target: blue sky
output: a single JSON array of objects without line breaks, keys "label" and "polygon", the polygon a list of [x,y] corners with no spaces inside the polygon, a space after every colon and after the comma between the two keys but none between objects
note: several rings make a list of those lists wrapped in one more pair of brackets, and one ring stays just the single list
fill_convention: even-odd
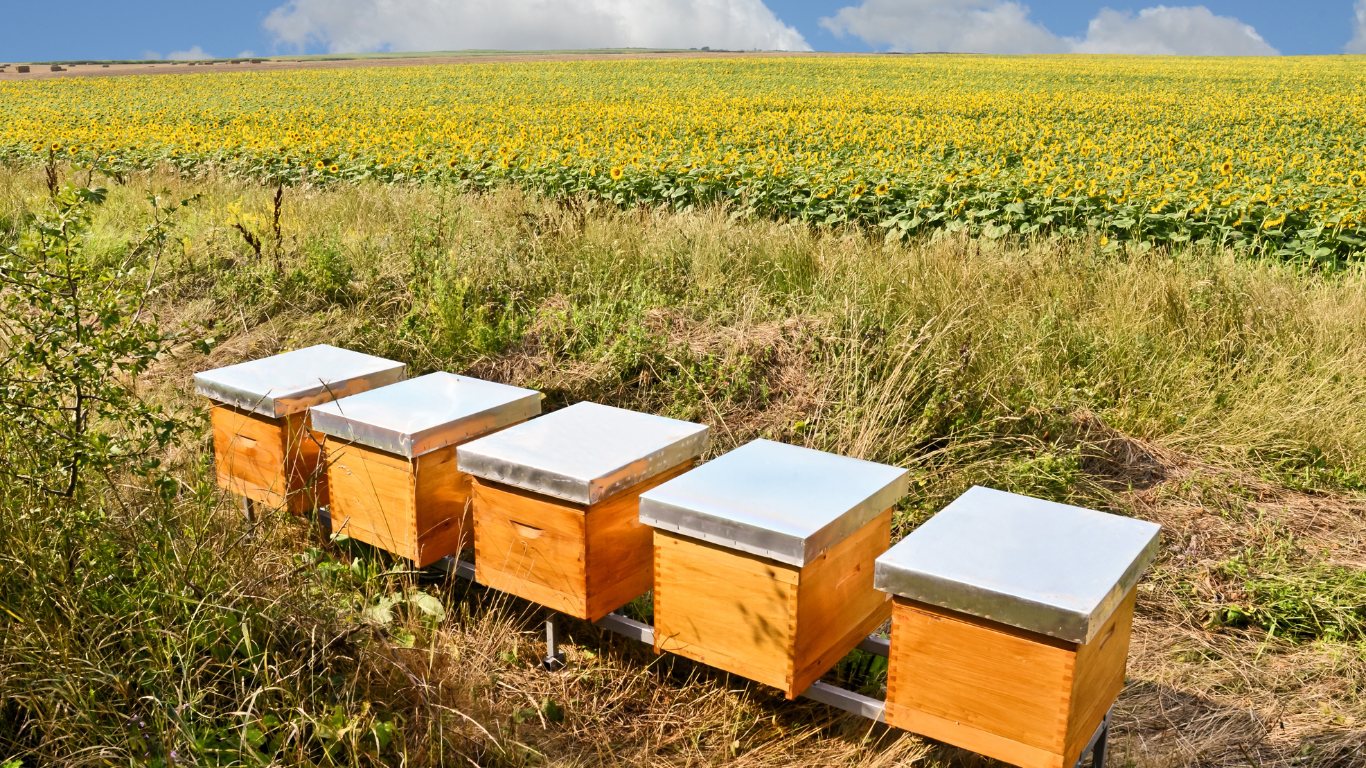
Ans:
[{"label": "blue sky", "polygon": [[[0,62],[60,59],[141,58],[146,51],[164,55],[198,49],[216,57],[236,56],[246,51],[263,54],[363,48],[389,50],[478,47],[579,47],[606,43],[660,45],[690,41],[651,28],[638,9],[679,10],[684,17],[697,0],[562,0],[566,15],[582,11],[623,17],[613,36],[554,34],[516,18],[518,0],[502,3],[504,18],[471,20],[469,6],[491,6],[474,0],[404,0],[428,17],[426,35],[403,29],[403,19],[366,20],[377,0],[300,0],[276,15],[276,23],[269,29],[264,24],[286,0],[238,0],[213,3],[158,0],[118,3],[90,0],[65,0],[61,3],[7,2],[5,30],[0,31]],[[837,51],[962,49],[992,52],[1027,52],[1062,49],[1087,35],[1088,24],[1106,7],[1135,14],[1153,4],[1078,0],[1040,0],[1018,3],[999,0],[729,0],[739,11],[695,32],[696,41],[717,38],[715,47],[801,47],[771,42],[799,39],[775,34],[761,12],[763,6],[811,48]],[[1206,0],[1202,5],[1215,17],[1234,19],[1254,29],[1268,47],[1284,54],[1337,54],[1361,31],[1355,23],[1357,10],[1366,15],[1366,0],[1300,0],[1294,4],[1267,0]],[[939,23],[953,27],[933,32],[895,27],[924,17],[925,8],[945,8]],[[441,37],[439,24],[430,23],[433,13],[450,15],[451,29],[468,33]],[[727,37],[716,30],[725,26],[754,28],[755,36]],[[819,19],[836,16],[842,8],[852,8],[839,24],[822,26]],[[1186,50],[1174,42],[1173,52],[1253,52],[1245,49]],[[994,37],[965,26],[997,24]],[[1138,35],[1135,24],[1122,25],[1115,35]],[[1031,37],[1034,41],[1015,51],[1009,43]],[[978,15],[962,16],[963,5],[975,5]],[[1025,5],[1028,18],[1002,21],[1002,15],[1020,17]],[[620,3],[635,3],[634,10],[621,10]],[[1195,35],[1209,38],[1212,33],[1196,29]]]}]

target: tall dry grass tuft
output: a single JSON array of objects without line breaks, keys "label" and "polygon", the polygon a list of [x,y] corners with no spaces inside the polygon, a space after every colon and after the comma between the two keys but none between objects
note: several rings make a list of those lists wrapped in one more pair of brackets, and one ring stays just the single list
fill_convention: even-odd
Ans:
[{"label": "tall dry grass tuft", "polygon": [[[537,199],[510,189],[472,197],[438,187],[363,185],[285,190],[280,209],[280,263],[256,257],[241,228],[273,241],[274,191],[223,178],[158,175],[115,188],[98,215],[90,253],[114,260],[146,222],[145,190],[164,188],[175,200],[199,193],[163,259],[151,305],[163,323],[215,339],[208,355],[186,347],[140,383],[151,398],[188,409],[190,372],[323,341],[407,361],[415,374],[442,368],[541,389],[552,407],[588,399],[710,423],[717,453],[762,436],[911,467],[912,493],[896,514],[903,535],[973,483],[1155,519],[1166,526],[1165,549],[1141,594],[1130,684],[1120,703],[1115,766],[1351,764],[1361,745],[1365,587],[1361,551],[1366,462],[1366,277],[1358,266],[1329,276],[1198,249],[1108,254],[1089,241],[986,242],[954,237],[892,245],[858,230],[821,230],[781,222],[733,220],[720,209],[681,213]],[[65,550],[42,501],[5,496],[6,564],[27,577],[5,583],[44,609],[42,621],[9,624],[0,642],[0,686],[27,691],[4,715],[0,748],[33,763],[134,759],[120,718],[190,701],[204,744],[170,718],[146,727],[168,746],[226,762],[554,765],[973,764],[972,758],[653,653],[590,627],[570,623],[570,670],[550,676],[533,669],[539,645],[534,607],[460,583],[436,582],[349,541],[324,542],[298,522],[271,517],[263,534],[249,539],[210,480],[203,445],[186,443],[168,457],[185,484],[169,503],[138,494],[128,513],[113,513],[100,493],[83,501],[101,515]],[[0,171],[0,237],[10,238],[41,198],[43,179],[31,172]],[[53,579],[59,554],[103,568],[87,578]],[[91,584],[116,584],[131,596],[95,605]],[[245,614],[264,628],[233,635]]]}]

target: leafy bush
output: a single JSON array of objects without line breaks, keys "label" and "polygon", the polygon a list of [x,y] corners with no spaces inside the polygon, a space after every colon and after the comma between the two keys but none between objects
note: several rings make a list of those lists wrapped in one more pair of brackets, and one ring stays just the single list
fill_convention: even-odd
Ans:
[{"label": "leafy bush", "polygon": [[[271,518],[252,537],[217,516],[218,493],[206,455],[187,466],[162,466],[173,448],[184,447],[194,432],[190,422],[154,403],[137,382],[183,338],[161,331],[145,303],[151,281],[137,275],[134,259],[149,256],[151,271],[178,207],[154,204],[152,221],[122,263],[109,266],[87,251],[93,208],[104,202],[104,190],[67,187],[51,197],[51,209],[34,217],[0,262],[0,351],[0,470],[11,480],[0,484],[0,681],[0,754],[52,765],[94,749],[103,759],[134,766],[299,764],[382,765],[401,747],[397,717],[363,699],[367,689],[356,685],[356,656],[365,644],[351,635],[372,625],[358,609],[374,581],[385,591],[391,578],[354,561],[345,581],[332,578],[317,557],[275,563],[279,543],[268,546]],[[431,596],[409,590],[378,604],[415,611],[439,621],[445,608]]]},{"label": "leafy bush", "polygon": [[104,201],[104,190],[68,187],[52,198],[55,210],[38,216],[18,241],[0,257],[0,355],[0,449],[5,453],[0,472],[52,495],[74,497],[85,468],[105,475],[131,465],[148,474],[160,466],[155,453],[169,445],[185,423],[139,395],[134,381],[168,351],[177,338],[162,332],[144,306],[144,295],[125,266],[114,268],[95,265],[85,257],[84,246],[90,231],[91,207]]}]

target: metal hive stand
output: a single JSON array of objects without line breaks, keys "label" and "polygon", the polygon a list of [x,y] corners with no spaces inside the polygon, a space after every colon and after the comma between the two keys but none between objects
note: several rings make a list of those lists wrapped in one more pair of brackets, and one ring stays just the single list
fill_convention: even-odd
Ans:
[{"label": "metal hive stand", "polygon": [[[805,698],[881,723],[885,723],[885,701],[832,685],[818,680],[800,695]],[[598,627],[646,644],[654,645],[654,626],[628,618],[620,613],[614,612],[593,624]],[[1093,768],[1104,768],[1110,724],[1113,711],[1112,706],[1081,753],[1073,768],[1081,768],[1090,754]],[[542,663],[542,669],[553,671],[564,667],[564,657],[558,647],[560,636],[557,613],[547,608],[546,631],[547,651]],[[447,574],[473,581],[475,576],[475,565],[469,562],[448,557],[437,563]],[[856,647],[860,650],[886,659],[890,653],[890,643],[887,639],[869,635]]]}]

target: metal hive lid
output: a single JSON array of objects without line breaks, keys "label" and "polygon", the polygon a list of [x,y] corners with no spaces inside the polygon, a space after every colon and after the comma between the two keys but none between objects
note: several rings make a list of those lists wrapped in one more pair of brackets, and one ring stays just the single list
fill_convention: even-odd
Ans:
[{"label": "metal hive lid", "polygon": [[536,416],[540,413],[541,395],[536,391],[443,372],[437,372],[310,408],[312,428],[330,436],[412,458]]},{"label": "metal hive lid", "polygon": [[319,345],[195,374],[195,392],[211,399],[274,418],[304,411],[311,406],[397,382],[404,378],[406,366],[402,363],[327,345]]},{"label": "metal hive lid", "polygon": [[707,426],[586,402],[580,403],[460,446],[457,450],[459,470],[475,476],[583,504],[592,504],[700,455],[708,444]]},{"label": "metal hive lid", "polygon": [[908,470],[767,440],[756,440],[641,495],[640,516],[642,523],[800,567],[819,556],[895,504],[907,492]]},{"label": "metal hive lid", "polygon": [[893,594],[1077,643],[1088,643],[1133,586],[1158,551],[1160,526],[1149,522],[975,486],[876,560],[875,587]]}]

